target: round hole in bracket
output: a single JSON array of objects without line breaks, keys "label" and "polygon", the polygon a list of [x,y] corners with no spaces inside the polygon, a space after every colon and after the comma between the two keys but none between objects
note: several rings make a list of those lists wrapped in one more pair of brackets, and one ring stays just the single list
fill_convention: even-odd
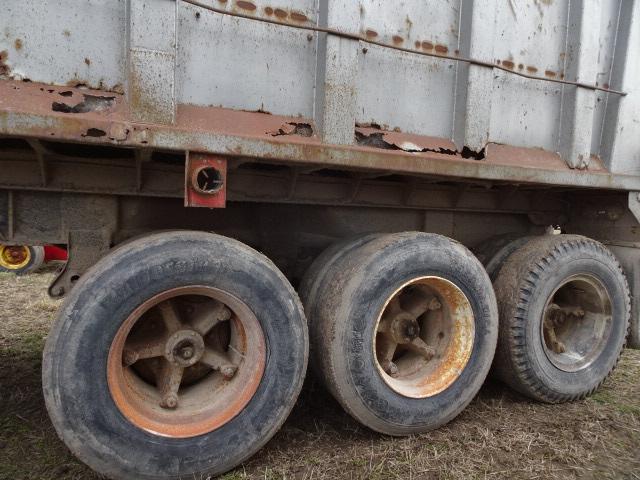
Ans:
[{"label": "round hole in bracket", "polygon": [[195,190],[201,193],[208,194],[216,194],[224,187],[224,181],[222,173],[217,168],[209,166],[204,166],[195,170],[192,179],[192,185]]}]

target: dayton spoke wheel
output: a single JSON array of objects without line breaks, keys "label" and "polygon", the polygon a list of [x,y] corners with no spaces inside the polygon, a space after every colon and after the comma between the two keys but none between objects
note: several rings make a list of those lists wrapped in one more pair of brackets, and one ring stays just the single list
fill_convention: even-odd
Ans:
[{"label": "dayton spoke wheel", "polygon": [[145,302],[129,316],[120,329],[111,346],[108,364],[108,381],[114,400],[123,413],[131,422],[148,431],[174,437],[188,437],[206,433],[222,425],[240,411],[254,394],[261,379],[265,363],[265,340],[256,317],[240,300],[224,292],[210,287],[194,286],[169,290]]},{"label": "dayton spoke wheel", "polygon": [[567,372],[577,371],[590,365],[602,352],[612,329],[612,312],[611,297],[601,282],[593,276],[585,274],[572,276],[561,284],[547,302],[542,327],[543,346],[548,359],[558,368]]},{"label": "dayton spoke wheel", "polygon": [[474,335],[474,318],[470,303],[462,291],[449,281],[438,277],[423,277],[409,282],[396,291],[387,302],[377,323],[374,349],[376,354],[377,366],[385,381],[393,390],[405,396],[415,398],[425,398],[439,393],[456,380],[470,358]]}]

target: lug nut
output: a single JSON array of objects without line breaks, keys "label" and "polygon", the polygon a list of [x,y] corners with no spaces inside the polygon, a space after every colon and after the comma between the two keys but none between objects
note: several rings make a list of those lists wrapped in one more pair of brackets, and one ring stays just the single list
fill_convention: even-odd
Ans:
[{"label": "lug nut", "polygon": [[228,308],[224,307],[221,312],[219,317],[220,321],[226,321],[230,319],[231,317],[231,312]]},{"label": "lug nut", "polygon": [[237,367],[230,365],[226,365],[220,368],[221,375],[222,374],[227,380],[232,379],[235,374],[237,369]]},{"label": "lug nut", "polygon": [[176,395],[170,394],[163,398],[160,404],[161,407],[169,409],[174,409],[177,407],[178,403],[178,399]]}]

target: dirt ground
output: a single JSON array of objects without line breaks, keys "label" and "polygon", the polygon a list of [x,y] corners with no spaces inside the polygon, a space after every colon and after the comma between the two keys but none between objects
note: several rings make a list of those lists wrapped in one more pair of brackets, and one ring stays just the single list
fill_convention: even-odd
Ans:
[{"label": "dirt ground", "polygon": [[[628,350],[617,370],[600,391],[585,401],[556,406],[534,403],[514,393],[502,385],[489,381],[466,411],[450,424],[432,433],[404,438],[393,438],[376,434],[360,426],[348,416],[322,388],[308,381],[295,409],[283,428],[266,447],[247,463],[222,478],[229,479],[339,479],[431,479],[494,478],[589,479],[612,478],[640,479],[640,351]],[[41,393],[40,376],[41,352],[48,329],[54,318],[58,303],[47,298],[46,287],[53,274],[49,271],[24,277],[0,273],[0,479],[100,479],[75,459],[58,439],[48,419]]]}]

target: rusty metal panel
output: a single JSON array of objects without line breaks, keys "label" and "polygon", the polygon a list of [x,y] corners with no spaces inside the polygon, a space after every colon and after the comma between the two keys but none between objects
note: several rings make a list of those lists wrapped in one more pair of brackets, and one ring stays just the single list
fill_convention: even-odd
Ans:
[{"label": "rusty metal panel", "polygon": [[[192,150],[229,155],[246,155],[301,163],[322,162],[348,167],[397,170],[446,175],[559,184],[576,181],[586,186],[635,184],[633,178],[601,180],[609,173],[640,177],[640,83],[640,0],[598,0],[400,0],[396,2],[377,0],[232,0],[194,4],[194,0],[116,0],[60,1],[6,0],[0,22],[0,83],[28,79],[42,91],[24,102],[0,98],[0,134],[33,137],[46,135],[73,141]],[[52,85],[78,84],[94,97],[113,96],[112,104],[96,110],[94,100],[76,101],[59,111],[40,101]],[[555,178],[539,163],[550,155],[561,159],[568,169],[589,170],[595,177],[568,175]],[[395,141],[376,143],[377,133],[359,143],[362,127],[382,131],[381,140],[395,134],[424,137],[409,142],[421,148],[404,148]],[[496,165],[496,144],[525,150],[508,161]],[[35,92],[11,82],[3,91],[15,96]],[[259,112],[235,124],[240,111]],[[84,94],[71,89],[74,101]]]},{"label": "rusty metal panel", "polygon": [[[453,110],[456,81],[456,62],[442,59],[422,57],[374,46],[367,48],[367,53],[361,57],[357,84],[358,100],[358,112],[357,123],[375,123],[391,130],[397,128],[404,132],[452,139]],[[391,43],[443,54],[459,52],[460,8],[463,0],[441,0],[437,1],[411,0],[392,2],[381,0],[360,0],[361,14],[359,30],[369,37]]]},{"label": "rusty metal panel", "polygon": [[[0,18],[0,52],[5,52],[5,76],[58,85],[85,85],[89,87],[122,92],[126,82],[126,0],[87,0],[82,2],[66,0],[3,0]],[[0,64],[0,75],[3,69]]]},{"label": "rusty metal panel", "polygon": [[[176,68],[177,102],[198,105],[212,105],[241,110],[263,111],[292,116],[312,117],[316,59],[316,34],[211,13],[187,4],[179,4],[177,70]],[[230,11],[252,14],[258,17],[282,19],[294,23],[315,24],[317,20],[316,0],[280,0],[274,3],[268,0],[213,2]]]}]

